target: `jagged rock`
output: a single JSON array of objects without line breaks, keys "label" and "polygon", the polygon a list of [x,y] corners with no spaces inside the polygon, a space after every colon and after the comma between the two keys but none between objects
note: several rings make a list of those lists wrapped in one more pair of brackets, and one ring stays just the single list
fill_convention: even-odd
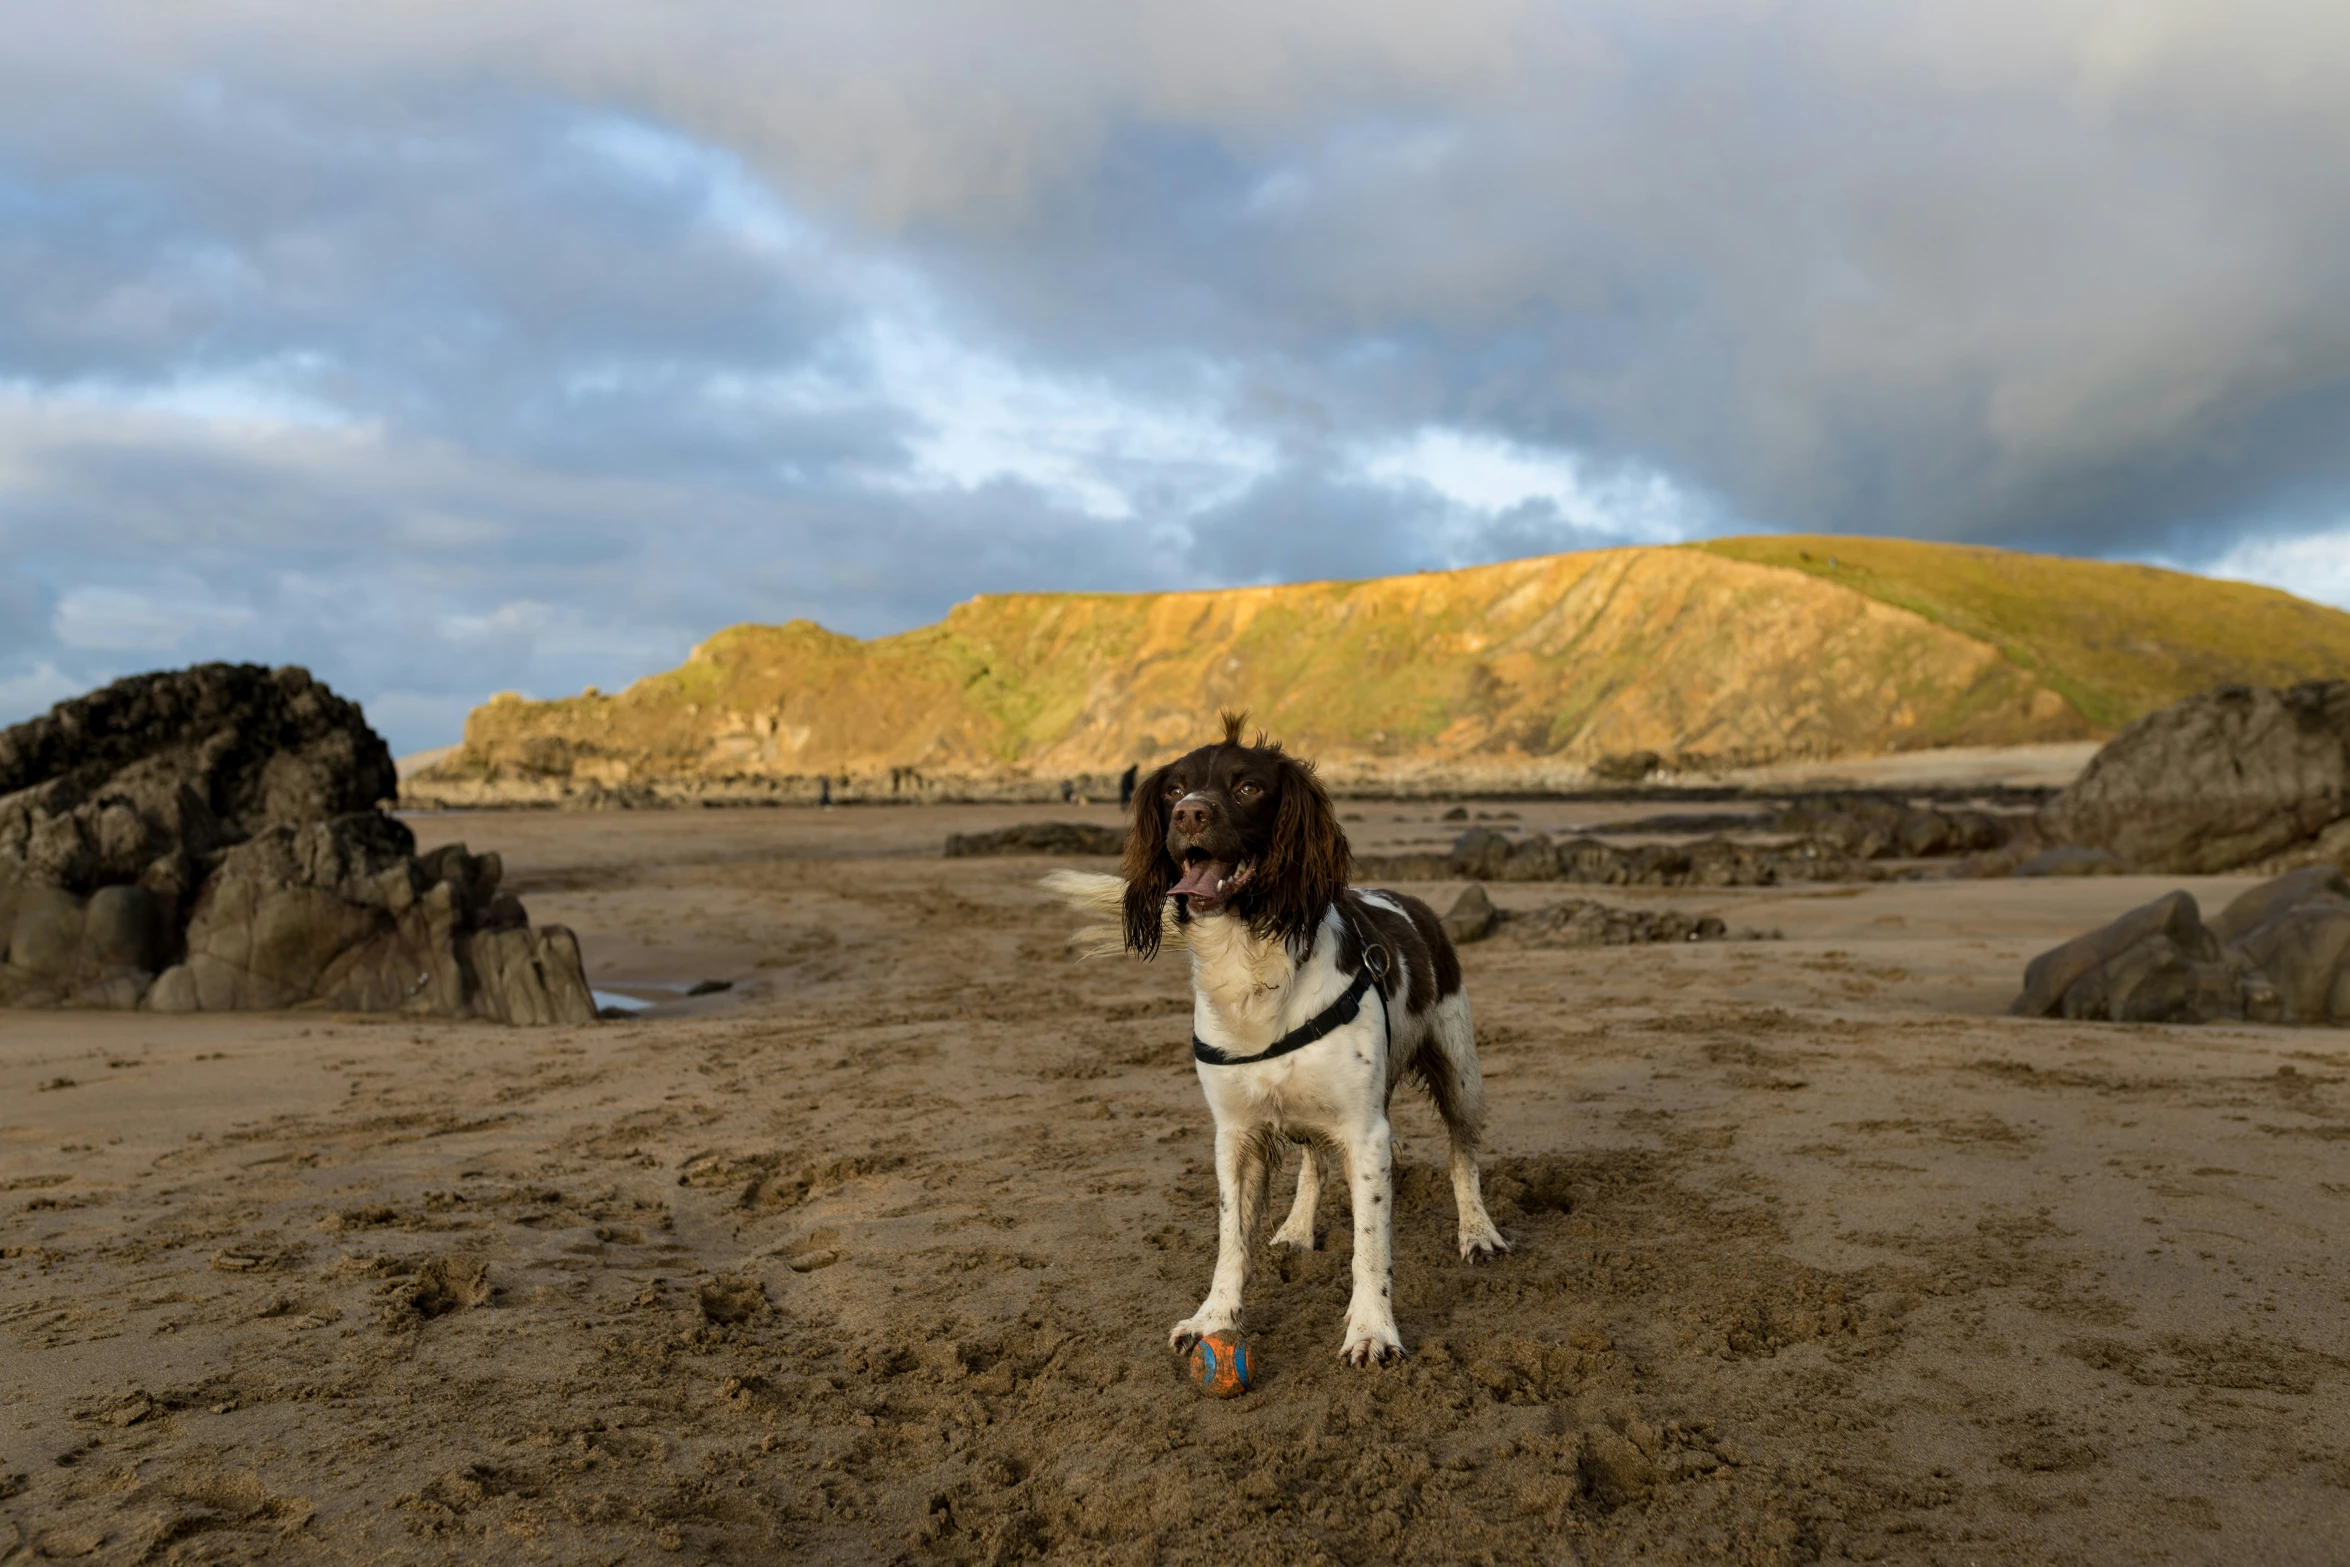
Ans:
[{"label": "jagged rock", "polygon": [[2240,895],[2212,923],[2213,931],[2274,987],[2277,1020],[2294,1023],[2350,1023],[2350,879],[2333,866],[2313,866],[2280,876]]},{"label": "jagged rock", "polygon": [[1022,824],[983,833],[948,835],[944,857],[971,857],[1001,855],[1115,856],[1123,852],[1127,833],[1122,829],[1081,823],[1045,822]]},{"label": "jagged rock", "polygon": [[311,1002],[355,1012],[409,1010],[521,1023],[585,1022],[596,1015],[573,936],[561,927],[526,928],[519,903],[498,893],[502,867],[496,854],[473,856],[461,845],[444,846],[420,858],[405,825],[371,811],[264,833],[231,851],[200,897],[187,934],[187,969],[200,1010],[274,1008]]},{"label": "jagged rock", "polygon": [[535,1025],[592,1021],[599,1014],[585,983],[581,955],[574,935],[567,927],[512,924],[474,932],[461,947],[461,961],[475,981],[469,999],[477,1014],[510,1024]]},{"label": "jagged rock", "polygon": [[2040,955],[2027,967],[2023,992],[2011,1006],[2011,1013],[2029,1016],[2053,1016],[2067,991],[2086,975],[2144,941],[2161,936],[2184,949],[2205,950],[2215,959],[2219,954],[2218,943],[2203,926],[2197,902],[2190,893],[2178,890],[2126,914],[2113,922]]},{"label": "jagged rock", "polygon": [[[1615,907],[1588,900],[1572,899],[1508,918],[1503,931],[1510,939],[1530,945],[1564,947],[1641,944],[1725,939],[1732,934],[1724,921],[1715,916],[1692,916],[1673,910],[1640,910]],[[1754,939],[1759,933],[1739,932],[1741,939]]]},{"label": "jagged rock", "polygon": [[1639,910],[1609,906],[1592,900],[1570,899],[1523,914],[1496,908],[1483,884],[1471,883],[1442,918],[1446,933],[1457,943],[1471,943],[1499,934],[1524,944],[1552,947],[1573,947],[1730,939],[1764,939],[1773,933],[1742,929],[1734,932],[1717,916],[1692,916],[1673,910]]},{"label": "jagged rock", "polygon": [[2217,916],[2207,923],[2214,936],[2224,944],[2233,944],[2257,928],[2302,903],[2327,898],[2350,900],[2350,876],[2329,865],[2308,867],[2280,875],[2239,895]]},{"label": "jagged rock", "polygon": [[1413,854],[1357,856],[1357,877],[1369,880],[1470,880],[1492,882],[1566,881],[1616,885],[1679,886],[1753,886],[1777,884],[1783,869],[1803,865],[1806,876],[1849,869],[1814,857],[1812,846],[1770,850],[1717,838],[1686,845],[1652,844],[1620,848],[1583,835],[1556,842],[1538,832],[1517,840],[1491,828],[1473,828],[1459,836],[1450,855]]},{"label": "jagged rock", "polygon": [[2316,837],[2298,842],[2281,851],[2237,868],[2239,874],[2271,876],[2306,866],[2318,866],[2350,871],[2350,817],[2345,817],[2320,832]]},{"label": "jagged rock", "polygon": [[1447,935],[1456,945],[1480,942],[1491,934],[1501,914],[1482,883],[1472,883],[1459,896],[1440,922]]},{"label": "jagged rock", "polygon": [[2155,934],[2127,948],[2082,976],[2063,996],[2058,1013],[2066,1018],[2140,1022],[2197,1022],[2244,1017],[2243,981],[2202,931],[2203,941],[2195,947],[2183,946],[2166,935]]},{"label": "jagged rock", "polygon": [[388,749],[366,724],[361,711],[298,668],[209,665],[182,671],[130,677],[0,733],[0,865],[12,862],[24,878],[86,891],[98,885],[139,881],[156,891],[188,890],[191,864],[270,825],[289,825],[372,808],[396,795],[396,773]]},{"label": "jagged rock", "polygon": [[1867,795],[1843,794],[1814,796],[1795,801],[1772,821],[1773,831],[1803,835],[1855,859],[1926,858],[1983,852],[2002,848],[2014,835],[2014,823],[1991,812],[1973,808],[1916,807],[1902,801]]},{"label": "jagged rock", "polygon": [[312,1005],[538,1021],[588,1021],[594,1014],[572,937],[557,927],[531,933],[519,902],[498,892],[498,859],[451,846],[418,857],[410,830],[376,808],[397,790],[392,757],[357,708],[299,669],[212,665],[126,679],[0,734],[0,1005],[73,1005],[179,1011]]},{"label": "jagged rock", "polygon": [[2191,894],[2178,890],[2034,959],[2011,1011],[2019,1015],[2148,1022],[2235,1019],[2295,1023],[2350,1023],[2350,881],[2328,866],[2280,876],[2243,894],[2207,927]]},{"label": "jagged rock", "polygon": [[2281,689],[2226,685],[2145,716],[2116,736],[2044,813],[2052,838],[2107,849],[2134,869],[2191,874],[2217,873],[2288,850],[2350,814],[2350,681],[2324,681]]}]

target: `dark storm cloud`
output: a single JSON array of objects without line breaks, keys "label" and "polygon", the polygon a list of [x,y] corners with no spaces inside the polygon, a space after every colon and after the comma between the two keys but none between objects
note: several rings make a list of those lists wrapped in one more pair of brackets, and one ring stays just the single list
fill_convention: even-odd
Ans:
[{"label": "dark storm cloud", "polygon": [[719,0],[657,10],[584,0],[330,10],[262,0],[98,0],[25,19],[0,57],[0,705],[6,718],[107,673],[210,655],[302,660],[364,698],[403,746],[451,737],[464,707],[496,687],[618,686],[727,622],[804,614],[864,635],[922,622],[971,592],[1349,576],[1754,526],[1893,532],[2207,565],[2350,601],[2350,15],[2286,3],[1642,4],[1203,4],[910,0],[819,10]]}]

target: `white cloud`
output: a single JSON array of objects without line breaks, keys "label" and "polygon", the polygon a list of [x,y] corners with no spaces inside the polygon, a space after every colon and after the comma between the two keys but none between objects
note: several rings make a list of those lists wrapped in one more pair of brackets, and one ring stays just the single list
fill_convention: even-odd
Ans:
[{"label": "white cloud", "polygon": [[1271,471],[1277,457],[1270,443],[1227,420],[1208,398],[1152,400],[1101,379],[1028,370],[919,324],[883,320],[869,335],[870,363],[882,401],[908,411],[921,430],[911,443],[912,471],[894,482],[906,488],[950,485],[970,490],[999,479],[1028,483],[1089,516],[1115,521],[1138,515],[1143,488],[1171,485],[1180,490],[1182,511],[1197,511],[1231,498]]},{"label": "white cloud", "polygon": [[2350,523],[2329,531],[2282,539],[2248,539],[2202,569],[2205,575],[2271,586],[2313,601],[2350,611]]},{"label": "white cloud", "polygon": [[546,632],[556,621],[557,614],[549,605],[533,600],[518,600],[504,603],[484,614],[448,614],[439,619],[440,633],[456,642],[476,642],[499,638],[533,638]]},{"label": "white cloud", "polygon": [[1547,505],[1571,529],[1629,543],[1672,543],[1706,530],[1707,510],[1679,485],[1654,471],[1624,470],[1597,473],[1577,454],[1530,447],[1460,429],[1428,426],[1407,439],[1358,450],[1355,459],[1363,476],[1390,485],[1414,484],[1426,487],[1455,506],[1492,517],[1532,504]]},{"label": "white cloud", "polygon": [[700,218],[706,225],[749,250],[779,257],[799,252],[816,241],[816,231],[791,212],[733,153],[665,128],[622,116],[598,116],[575,129],[572,140],[628,177],[658,187],[692,193],[700,198]]},{"label": "white cloud", "polygon": [[201,582],[181,577],[147,589],[101,586],[75,587],[60,598],[52,625],[56,635],[66,646],[82,650],[153,654],[187,652],[199,658],[207,655],[207,645],[249,629],[257,619],[251,607],[219,602]]},{"label": "white cloud", "polygon": [[352,426],[352,416],[302,386],[326,369],[324,358],[315,354],[287,354],[230,369],[184,371],[156,379],[84,376],[45,385],[23,377],[0,377],[0,395],[19,416],[43,412],[154,415],[196,423],[246,428],[258,433],[281,429],[320,429]]}]

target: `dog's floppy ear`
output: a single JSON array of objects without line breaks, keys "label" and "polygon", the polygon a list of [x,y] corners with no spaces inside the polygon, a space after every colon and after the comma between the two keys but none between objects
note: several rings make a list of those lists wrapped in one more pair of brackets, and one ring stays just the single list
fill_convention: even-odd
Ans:
[{"label": "dog's floppy ear", "polygon": [[1164,789],[1172,763],[1151,772],[1137,786],[1133,801],[1134,818],[1123,857],[1125,945],[1146,959],[1156,956],[1161,945],[1162,921],[1168,892],[1174,883],[1173,866],[1166,849],[1171,807]]},{"label": "dog's floppy ear", "polygon": [[1278,761],[1278,808],[1270,840],[1253,879],[1258,905],[1252,924],[1260,936],[1279,937],[1293,947],[1310,947],[1315,929],[1346,887],[1352,852],[1330,800],[1310,764],[1285,755]]}]

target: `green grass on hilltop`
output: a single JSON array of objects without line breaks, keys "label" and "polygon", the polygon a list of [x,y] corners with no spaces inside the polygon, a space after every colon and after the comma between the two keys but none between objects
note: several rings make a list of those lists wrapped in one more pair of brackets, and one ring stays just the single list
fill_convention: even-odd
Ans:
[{"label": "green grass on hilltop", "polygon": [[1797,570],[1906,609],[1987,643],[2071,701],[2091,722],[2113,729],[2196,692],[2230,681],[2288,685],[2307,679],[2350,677],[2350,615],[2276,590],[2144,566],[1896,539],[1786,535],[1717,540],[1692,547],[1729,558]]}]

